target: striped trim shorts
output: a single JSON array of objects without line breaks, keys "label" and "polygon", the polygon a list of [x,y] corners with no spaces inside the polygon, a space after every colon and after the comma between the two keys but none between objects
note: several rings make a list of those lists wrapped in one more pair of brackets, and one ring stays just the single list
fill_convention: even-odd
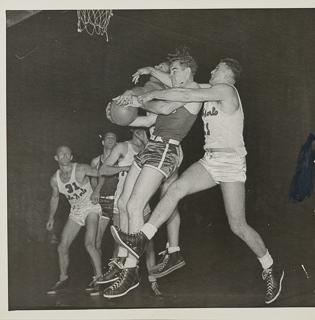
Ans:
[{"label": "striped trim shorts", "polygon": [[178,145],[171,144],[166,142],[155,141],[149,140],[144,150],[134,157],[134,163],[140,170],[145,166],[153,168],[157,170],[163,174],[166,180],[178,167],[180,162],[180,149]]}]

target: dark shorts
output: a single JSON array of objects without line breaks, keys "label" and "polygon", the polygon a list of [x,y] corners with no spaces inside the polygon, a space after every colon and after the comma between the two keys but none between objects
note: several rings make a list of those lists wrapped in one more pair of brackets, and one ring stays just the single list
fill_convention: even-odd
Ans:
[{"label": "dark shorts", "polygon": [[102,214],[101,218],[113,219],[114,200],[115,197],[113,196],[101,196],[99,200],[99,204],[101,205],[102,210]]},{"label": "dark shorts", "polygon": [[134,157],[134,162],[137,167],[141,169],[145,166],[151,167],[157,170],[163,174],[166,179],[178,168],[180,160],[180,153],[179,146],[174,144],[167,143],[167,141],[163,142],[150,140],[147,144],[144,150]]}]

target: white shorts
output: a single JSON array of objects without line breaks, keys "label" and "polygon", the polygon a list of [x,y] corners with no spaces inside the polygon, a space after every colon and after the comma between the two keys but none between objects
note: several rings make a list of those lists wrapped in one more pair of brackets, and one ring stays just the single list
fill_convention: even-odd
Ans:
[{"label": "white shorts", "polygon": [[220,185],[220,182],[246,182],[246,161],[245,157],[239,157],[237,153],[217,152],[211,152],[207,151],[202,159],[198,161],[208,172],[216,183]]},{"label": "white shorts", "polygon": [[99,214],[100,218],[102,215],[102,209],[100,205],[98,204],[95,205],[90,202],[88,204],[80,206],[71,206],[70,214],[69,215],[69,219],[73,220],[81,226],[85,226],[85,220],[89,213],[95,213]]}]

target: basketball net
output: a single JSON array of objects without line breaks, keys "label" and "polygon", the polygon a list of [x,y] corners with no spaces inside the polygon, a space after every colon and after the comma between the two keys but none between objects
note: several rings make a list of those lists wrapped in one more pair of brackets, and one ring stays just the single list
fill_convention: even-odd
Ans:
[{"label": "basketball net", "polygon": [[108,27],[110,20],[111,16],[113,15],[112,10],[77,10],[78,22],[78,32],[82,32],[82,31],[86,30],[88,34],[92,35],[95,33],[94,32],[99,35],[103,35],[105,32],[107,41],[108,41],[107,27]]}]

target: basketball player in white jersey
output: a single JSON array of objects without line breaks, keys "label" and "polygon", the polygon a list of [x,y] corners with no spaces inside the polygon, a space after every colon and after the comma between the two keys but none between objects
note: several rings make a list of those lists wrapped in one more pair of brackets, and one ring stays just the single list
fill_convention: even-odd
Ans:
[{"label": "basketball player in white jersey", "polygon": [[132,253],[140,256],[143,251],[143,245],[153,237],[157,230],[171,215],[179,200],[188,195],[211,188],[219,184],[221,188],[227,216],[232,231],[243,240],[256,255],[263,268],[263,279],[266,280],[267,288],[265,303],[270,304],[280,295],[284,272],[279,266],[275,264],[260,235],[247,224],[245,216],[245,209],[246,151],[243,136],[243,126],[244,116],[241,101],[237,90],[234,86],[240,75],[242,69],[239,63],[232,59],[223,59],[211,73],[210,88],[196,89],[177,88],[166,90],[151,91],[137,98],[141,104],[154,99],[186,102],[205,102],[202,116],[204,124],[205,142],[205,154],[203,158],[188,168],[168,189],[165,195],[154,210],[150,219],[137,235],[127,235],[120,233],[120,244],[125,243],[125,247]]},{"label": "basketball player in white jersey", "polygon": [[69,217],[64,227],[59,245],[58,246],[60,274],[60,279],[46,294],[55,294],[62,290],[66,290],[68,283],[69,249],[82,226],[86,226],[85,239],[85,246],[91,258],[96,278],[101,281],[102,275],[102,269],[101,256],[96,248],[95,243],[98,225],[101,214],[101,206],[98,204],[93,204],[90,199],[93,192],[89,177],[98,177],[99,173],[97,169],[93,169],[89,165],[85,164],[72,163],[72,152],[70,148],[66,146],[59,146],[54,157],[59,165],[59,169],[53,176],[50,182],[52,189],[52,194],[50,202],[50,212],[48,221],[46,225],[47,230],[51,231],[54,223],[54,218],[59,202],[59,193],[65,194],[71,206]]},{"label": "basketball player in white jersey", "polygon": [[[118,170],[120,170],[118,183],[115,195],[114,208],[114,216],[116,216],[115,220],[119,220],[118,227],[128,233],[129,225],[128,215],[120,213],[117,206],[117,202],[123,190],[127,174],[134,160],[134,156],[138,154],[142,150],[143,150],[148,141],[148,140],[145,130],[140,128],[131,128],[132,138],[131,140],[119,143],[114,147],[110,155],[105,160],[100,170],[100,174],[106,177],[111,175]],[[125,248],[120,246],[118,250],[117,258],[111,259],[108,271],[104,274],[102,278],[106,283],[113,282],[124,276],[125,271],[129,266],[130,261],[127,259],[128,252]],[[146,262],[148,270],[155,264],[155,257],[153,245],[153,241],[150,241],[146,250],[147,256],[147,260]],[[148,204],[145,208],[143,213],[146,221],[150,217],[148,216],[151,211]],[[107,297],[105,288],[104,296]],[[113,165],[118,162],[117,166]]]}]

